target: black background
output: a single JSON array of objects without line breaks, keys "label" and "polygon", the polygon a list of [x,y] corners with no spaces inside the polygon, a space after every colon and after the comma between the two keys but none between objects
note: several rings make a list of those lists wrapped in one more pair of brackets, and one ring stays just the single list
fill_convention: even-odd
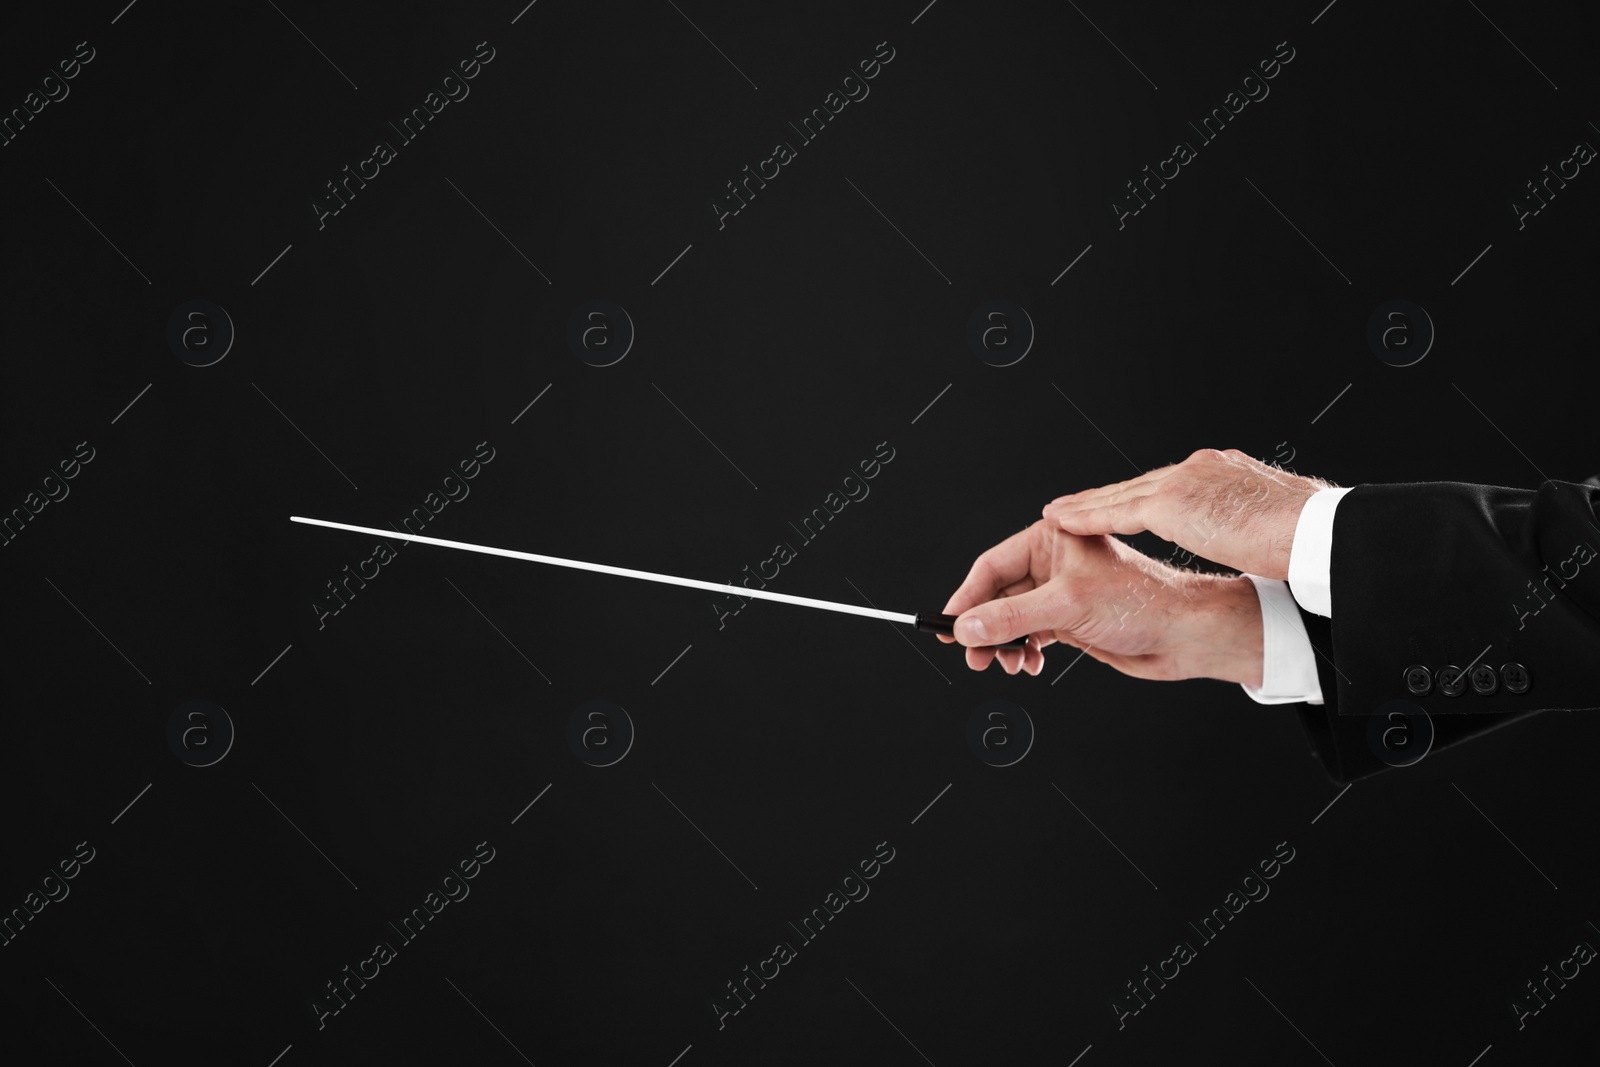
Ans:
[{"label": "black background", "polygon": [[[97,55],[0,155],[7,227],[2,501],[7,514],[85,439],[96,457],[3,551],[7,693],[4,910],[85,839],[97,856],[0,954],[10,1045],[54,1062],[417,1063],[1070,1063],[1573,1063],[1593,1056],[1597,979],[1588,967],[1519,1032],[1510,1001],[1596,931],[1592,721],[1552,713],[1339,791],[1312,758],[1291,706],[1257,706],[1229,683],[1144,683],[1052,650],[1040,678],[967,671],[955,650],[888,624],[757,602],[718,628],[712,595],[412,545],[320,629],[312,605],[372,539],[288,523],[292,513],[386,528],[487,440],[495,457],[425,533],[727,582],[754,565],[883,441],[895,458],[770,587],[905,611],[938,610],[978,552],[1030,522],[1050,497],[1227,446],[1341,483],[1452,479],[1525,487],[1599,471],[1588,404],[1596,199],[1588,167],[1520,231],[1511,205],[1525,182],[1600,137],[1583,9],[1364,2],[1202,5],[636,3],[220,6],[116,1],[4,18],[2,106],[9,111],[84,39]],[[1120,1031],[1111,1003],[1281,841],[1296,851],[1270,889]],[[323,1030],[307,1005],[482,840],[495,860]],[[870,88],[720,231],[709,204],[883,40],[896,51]],[[1120,231],[1109,204],[1283,40],[1296,54],[1255,102]],[[721,1032],[709,1002],[884,840],[896,858]],[[455,102],[320,231],[310,203],[483,40],[496,54]],[[1364,342],[1370,311],[1400,297],[1426,307],[1439,337],[1420,364],[1389,367]],[[967,316],[993,297],[1025,306],[1038,337],[1021,363],[994,368],[966,347]],[[592,298],[625,306],[639,335],[621,363],[590,367],[566,346],[568,314]],[[997,697],[1026,707],[1038,736],[1020,764],[989,767],[966,745],[968,715]],[[567,747],[567,717],[593,698],[625,707],[638,733],[621,763],[588,767]],[[238,734],[224,761],[192,768],[167,747],[168,716],[192,698],[223,706]],[[192,298],[224,306],[238,334],[221,363],[186,366],[165,341],[169,315]]]}]

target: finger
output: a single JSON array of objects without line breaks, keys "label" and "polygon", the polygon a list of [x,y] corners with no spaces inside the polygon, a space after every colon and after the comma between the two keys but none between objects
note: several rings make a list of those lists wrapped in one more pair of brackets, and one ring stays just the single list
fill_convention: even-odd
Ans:
[{"label": "finger", "polygon": [[1122,503],[1134,498],[1149,495],[1157,489],[1157,483],[1141,483],[1112,491],[1108,491],[1091,496],[1079,497],[1050,502],[1043,510],[1044,513],[1080,510]]},{"label": "finger", "polygon": [[1021,651],[1020,670],[1032,676],[1037,676],[1043,668],[1043,655],[1041,641],[1042,634],[1035,633],[1029,636],[1024,647]]},{"label": "finger", "polygon": [[[1014,675],[1026,666],[1026,649],[1010,650],[1001,649],[997,652],[996,659],[1008,673]],[[1037,583],[1031,574],[999,590],[999,597],[1009,597],[1030,591],[1036,587]]]},{"label": "finger", "polygon": [[999,590],[999,596],[1012,596],[1029,591],[1036,587],[1038,583],[1031,573]]},{"label": "finger", "polygon": [[1141,487],[1150,480],[1153,472],[1149,472],[1133,479],[1104,485],[1062,495],[1053,499],[1052,503],[1090,500],[1123,493]]},{"label": "finger", "polygon": [[995,660],[996,650],[989,647],[968,647],[965,651],[966,662],[972,670],[980,671],[984,670]]},{"label": "finger", "polygon": [[1021,669],[1025,653],[1023,649],[997,649],[996,658],[1005,672],[1009,675],[1017,675]]},{"label": "finger", "polygon": [[980,555],[974,563],[965,580],[943,608],[943,614],[959,615],[974,605],[993,599],[1002,589],[1020,581],[1029,574],[1032,556],[1032,536],[1027,529],[1009,537]]},{"label": "finger", "polygon": [[1113,495],[1163,479],[1176,468],[1177,464],[1170,464],[1150,471],[1135,478],[1060,496],[1054,499],[1052,503],[1067,501],[1091,499],[1106,495]]},{"label": "finger", "polygon": [[1042,672],[1044,661],[1044,655],[1042,649],[1042,638],[1036,633],[1031,639],[1025,653],[1023,668],[1030,676],[1036,677]]},{"label": "finger", "polygon": [[1042,513],[1046,521],[1058,521],[1061,516],[1080,512],[1124,506],[1140,500],[1149,502],[1173,495],[1171,490],[1179,484],[1175,482],[1170,486],[1163,481],[1146,483],[1118,493],[1110,493],[1090,499],[1055,502],[1046,506]]},{"label": "finger", "polygon": [[1055,616],[1059,608],[1059,590],[1049,584],[1014,596],[988,600],[963,612],[954,627],[955,639],[968,646],[994,645],[1040,631],[1054,630],[1056,626]]},{"label": "finger", "polygon": [[1031,659],[1036,653],[1035,643],[1030,635],[1021,649],[1017,650],[1017,657],[1018,673],[1030,673],[1029,666]]},{"label": "finger", "polygon": [[1099,534],[1135,534],[1149,529],[1146,517],[1149,496],[1136,496],[1124,501],[1097,506],[1055,509],[1048,517],[1067,532],[1083,536]]},{"label": "finger", "polygon": [[[1009,674],[1025,673],[1036,676],[1042,668],[1043,656],[1040,647],[1038,634],[1029,634],[1021,649],[1002,649],[997,652],[997,657]],[[1017,669],[1011,670],[1012,664]]]}]

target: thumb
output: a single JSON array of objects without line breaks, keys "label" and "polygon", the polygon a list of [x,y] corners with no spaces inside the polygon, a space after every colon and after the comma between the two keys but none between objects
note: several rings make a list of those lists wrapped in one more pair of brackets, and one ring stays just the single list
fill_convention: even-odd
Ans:
[{"label": "thumb", "polygon": [[1061,591],[1053,585],[1047,584],[1013,596],[1001,597],[973,607],[959,617],[954,626],[955,639],[968,647],[991,645],[1038,632],[1057,630],[1056,619],[1061,607]]}]

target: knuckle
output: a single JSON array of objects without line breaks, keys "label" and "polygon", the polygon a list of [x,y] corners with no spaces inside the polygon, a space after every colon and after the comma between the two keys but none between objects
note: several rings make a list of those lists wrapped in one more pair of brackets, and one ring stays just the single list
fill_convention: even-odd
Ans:
[{"label": "knuckle", "polygon": [[1021,627],[1022,614],[1019,610],[1005,601],[1010,598],[1004,598],[996,604],[990,617],[992,623],[1005,633],[1007,640],[1012,635],[1013,630]]},{"label": "knuckle", "polygon": [[1201,504],[1208,498],[1210,483],[1204,475],[1198,474],[1194,476],[1178,475],[1168,479],[1158,488],[1156,494],[1168,501],[1176,502],[1182,509],[1191,509]]}]

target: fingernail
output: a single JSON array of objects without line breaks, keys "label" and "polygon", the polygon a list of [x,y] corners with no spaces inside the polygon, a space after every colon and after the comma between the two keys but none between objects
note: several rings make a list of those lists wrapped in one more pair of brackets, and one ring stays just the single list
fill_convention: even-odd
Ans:
[{"label": "fingernail", "polygon": [[965,644],[982,644],[988,642],[988,633],[981,619],[977,617],[969,617],[958,621],[957,627],[961,632],[957,635]]}]

